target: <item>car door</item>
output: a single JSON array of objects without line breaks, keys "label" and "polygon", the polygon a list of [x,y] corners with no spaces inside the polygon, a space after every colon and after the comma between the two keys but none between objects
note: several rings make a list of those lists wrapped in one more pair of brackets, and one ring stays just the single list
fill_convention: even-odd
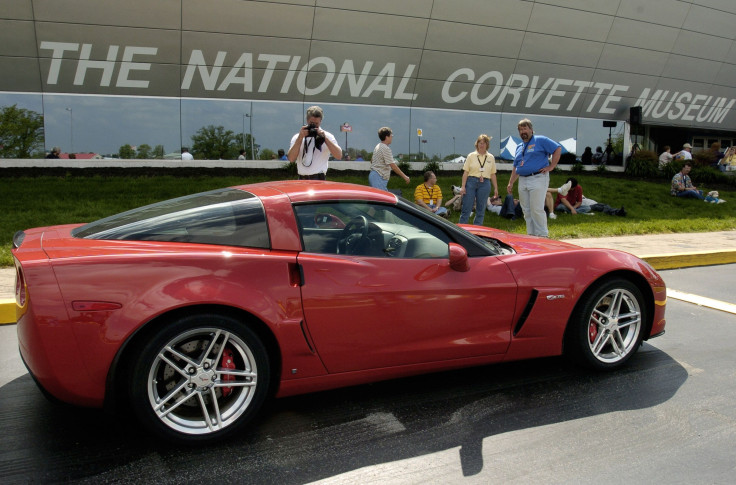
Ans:
[{"label": "car door", "polygon": [[[320,252],[322,248],[334,245],[314,244],[315,252],[309,247],[297,257],[303,273],[302,302],[306,324],[317,350],[329,372],[343,372],[504,353],[509,345],[516,294],[516,284],[506,265],[493,256],[469,258],[469,271],[461,272],[450,268],[446,249],[441,256],[425,250],[401,253],[391,249],[392,234],[399,232],[408,236],[405,247],[413,241],[432,248],[447,247],[450,238],[441,228],[392,206],[363,207],[361,213],[370,215],[371,231],[382,228],[383,244],[390,249],[378,251],[375,247],[360,254],[345,254],[340,252],[341,241],[336,253]],[[346,228],[338,230],[343,239],[349,239],[350,221],[346,221]],[[345,218],[351,211],[344,206],[332,210]],[[391,223],[381,222],[382,213]]]}]

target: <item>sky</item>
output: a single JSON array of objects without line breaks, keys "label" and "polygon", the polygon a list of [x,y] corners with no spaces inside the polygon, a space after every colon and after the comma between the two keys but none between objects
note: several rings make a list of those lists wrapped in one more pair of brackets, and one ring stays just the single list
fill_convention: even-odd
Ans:
[{"label": "sky", "polygon": [[[291,138],[303,124],[307,103],[289,102],[81,95],[4,93],[0,94],[0,107],[13,105],[43,113],[45,117],[46,151],[57,145],[65,152],[112,154],[125,144],[136,146],[146,143],[151,146],[163,145],[166,153],[179,151],[182,146],[191,146],[191,136],[200,128],[207,125],[222,126],[236,133],[252,131],[256,145],[276,151],[280,148],[287,150]],[[376,131],[383,126],[390,126],[395,134],[392,149],[395,154],[416,153],[420,143],[416,129],[422,129],[421,152],[442,157],[455,153],[466,155],[474,150],[474,142],[479,134],[484,133],[492,137],[490,153],[499,154],[501,140],[510,135],[517,136],[516,123],[525,116],[533,120],[535,133],[560,141],[569,138],[577,138],[578,156],[584,146],[604,146],[609,133],[600,120],[530,115],[383,106],[367,106],[332,104],[320,104],[326,114],[321,127],[333,134],[342,148],[349,147],[371,151],[379,141]],[[353,131],[346,135],[339,127],[344,123],[350,124]],[[615,135],[623,131],[623,122],[611,131]]]}]

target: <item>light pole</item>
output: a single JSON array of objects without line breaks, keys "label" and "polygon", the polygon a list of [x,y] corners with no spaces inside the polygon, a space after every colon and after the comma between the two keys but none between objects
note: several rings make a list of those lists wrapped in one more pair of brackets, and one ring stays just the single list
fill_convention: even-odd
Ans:
[{"label": "light pole", "polygon": [[70,115],[70,149],[69,153],[74,153],[73,136],[73,112],[72,108],[66,106],[65,110],[69,111]]},{"label": "light pole", "polygon": [[455,144],[455,138],[454,136],[452,137],[453,141],[453,157],[454,157],[456,153]]},{"label": "light pole", "polygon": [[243,114],[243,149],[246,150],[245,123],[245,119],[248,118],[249,120],[249,131],[251,139],[250,140],[250,160],[254,160],[253,148],[252,127],[252,115],[245,113],[247,114]]},{"label": "light pole", "polygon": [[244,114],[243,117],[243,150],[245,153],[245,118],[249,118],[251,117],[246,114]]},{"label": "light pole", "polygon": [[253,116],[252,112],[253,106],[251,101],[250,103],[250,113],[243,114],[243,149],[246,150],[245,135],[245,118],[249,119],[250,148],[250,159],[255,161],[256,157],[254,151],[254,144],[252,128],[252,122]]}]

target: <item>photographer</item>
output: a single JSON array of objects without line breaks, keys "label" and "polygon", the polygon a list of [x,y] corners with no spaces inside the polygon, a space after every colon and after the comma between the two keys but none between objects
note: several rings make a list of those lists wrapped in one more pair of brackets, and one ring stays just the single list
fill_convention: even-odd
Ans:
[{"label": "photographer", "polygon": [[318,105],[307,108],[306,115],[306,123],[292,138],[287,157],[290,162],[297,164],[298,176],[299,180],[325,180],[329,157],[330,153],[336,159],[342,159],[342,150],[332,134],[321,129],[320,127],[323,117],[323,111]]}]

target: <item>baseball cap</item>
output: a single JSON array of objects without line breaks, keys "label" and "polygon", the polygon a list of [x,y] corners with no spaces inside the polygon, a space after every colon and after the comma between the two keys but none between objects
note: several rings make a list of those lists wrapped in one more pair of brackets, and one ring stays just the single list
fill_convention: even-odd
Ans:
[{"label": "baseball cap", "polygon": [[688,143],[686,143],[683,145],[683,149],[688,148],[690,148],[691,150],[692,146]]}]

